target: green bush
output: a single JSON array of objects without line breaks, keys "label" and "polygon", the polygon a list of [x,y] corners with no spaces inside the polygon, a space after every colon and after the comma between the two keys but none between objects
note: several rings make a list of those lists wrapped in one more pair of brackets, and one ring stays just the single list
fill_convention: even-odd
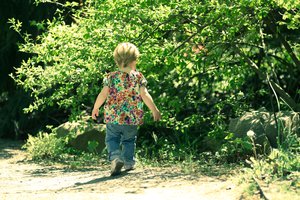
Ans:
[{"label": "green bush", "polygon": [[40,132],[35,136],[29,135],[28,139],[26,143],[26,144],[22,147],[26,149],[28,153],[30,158],[34,160],[41,160],[46,159],[53,160],[61,158],[66,148],[66,141],[62,138],[57,138],[56,134],[50,133]]},{"label": "green bush", "polygon": [[275,178],[284,178],[295,173],[300,172],[300,139],[296,134],[289,133],[283,142],[278,145],[280,147],[277,149],[272,149],[271,153],[267,156],[261,159],[253,158],[252,156],[248,162],[251,166],[254,174],[259,178],[264,178],[268,180],[271,180]]},{"label": "green bush", "polygon": [[215,153],[216,159],[222,162],[230,162],[228,163],[235,162],[243,162],[243,161],[251,156],[253,152],[252,151],[252,147],[251,143],[248,138],[235,138],[237,139],[230,140],[224,143],[219,150]]},{"label": "green bush", "polygon": [[59,138],[54,132],[50,133],[40,132],[35,136],[29,135],[28,139],[23,147],[28,152],[28,158],[34,161],[50,164],[57,163],[57,162],[73,169],[79,169],[77,168],[96,166],[101,162],[105,162],[104,158],[108,156],[104,153],[99,156],[99,154],[95,153],[95,149],[98,144],[95,141],[89,142],[89,148],[88,146],[90,152],[85,152],[72,148],[67,145],[67,137],[63,138]]},{"label": "green bush", "polygon": [[[174,125],[193,114],[198,114],[202,111],[215,113],[213,108],[215,104],[228,98],[238,96],[242,89],[249,100],[253,100],[255,93],[250,93],[251,85],[242,86],[248,79],[254,76],[254,71],[244,60],[243,56],[235,51],[237,41],[243,43],[238,47],[250,53],[247,58],[258,57],[257,53],[260,49],[254,45],[261,45],[260,37],[260,31],[264,31],[270,38],[274,37],[265,30],[260,30],[260,23],[256,22],[265,19],[268,13],[278,8],[282,7],[288,11],[293,9],[277,3],[268,4],[262,1],[258,7],[245,1],[234,1],[221,4],[209,1],[205,1],[201,3],[187,1],[136,1],[104,1],[88,0],[83,8],[75,12],[73,16],[74,23],[66,25],[61,18],[57,17],[47,23],[47,31],[33,40],[29,35],[24,35],[24,44],[20,45],[20,50],[34,55],[33,57],[23,62],[13,77],[17,84],[31,93],[34,102],[25,110],[31,112],[35,110],[56,105],[65,109],[71,109],[74,115],[82,109],[82,105],[91,106],[101,86],[102,79],[106,71],[115,69],[112,53],[117,44],[123,41],[130,41],[136,44],[142,53],[138,67],[141,71],[146,73],[153,96],[157,98],[168,117],[175,116]],[[268,65],[268,60],[260,59],[264,62],[262,67],[271,72],[282,65],[276,60],[271,60],[274,65],[274,69]],[[11,20],[12,26],[18,31],[21,27],[17,20]],[[292,18],[294,23],[298,23],[297,18],[287,15],[285,19]],[[269,43],[270,53],[278,48]],[[287,81],[293,80],[286,75],[282,75]],[[234,102],[240,99],[232,99],[231,104],[239,105]],[[291,72],[291,77],[298,73]],[[255,49],[249,51],[250,47]],[[286,55],[282,55],[284,59]]]},{"label": "green bush", "polygon": [[[298,79],[299,69],[296,56],[300,51],[298,41],[294,35],[298,35],[299,13],[299,3],[282,3],[282,1],[259,1],[255,3],[244,0],[222,1],[158,0],[154,1],[142,0],[126,0],[112,1],[86,0],[84,6],[73,14],[73,22],[67,25],[60,17],[61,10],[57,10],[57,17],[44,23],[47,31],[36,37],[27,34],[23,35],[24,43],[20,45],[20,51],[32,54],[31,58],[23,61],[21,65],[12,76],[16,84],[30,93],[33,102],[24,110],[30,112],[54,107],[70,111],[72,120],[84,109],[92,106],[101,88],[102,80],[106,72],[116,69],[112,56],[113,50],[119,42],[129,41],[137,45],[142,54],[137,67],[147,77],[149,90],[163,114],[163,118],[159,125],[164,128],[172,129],[174,141],[166,137],[162,139],[162,144],[158,145],[168,153],[161,151],[158,156],[167,159],[173,154],[174,157],[183,157],[180,151],[186,152],[190,147],[193,153],[198,153],[204,144],[207,135],[220,141],[227,135],[222,133],[223,127],[231,116],[237,115],[241,110],[264,106],[271,108],[269,87],[270,80],[276,82],[275,92],[293,108],[298,109],[299,91],[299,83]],[[234,140],[223,146],[222,154],[236,155],[249,150],[247,141]],[[10,20],[11,25],[19,33],[22,25],[16,20]],[[145,123],[155,127],[148,111],[145,118]],[[290,95],[285,92],[282,88],[286,88]],[[156,130],[157,136],[161,130]]]},{"label": "green bush", "polygon": [[146,161],[154,161],[164,163],[172,162],[171,163],[177,162],[181,162],[185,160],[190,160],[194,158],[196,156],[197,152],[195,148],[196,147],[191,145],[186,141],[187,142],[176,143],[169,138],[161,136],[157,136],[155,133],[151,133],[152,137],[147,139],[143,138],[144,139],[139,138],[139,140],[143,140],[138,144],[137,149],[137,157],[142,160]]}]

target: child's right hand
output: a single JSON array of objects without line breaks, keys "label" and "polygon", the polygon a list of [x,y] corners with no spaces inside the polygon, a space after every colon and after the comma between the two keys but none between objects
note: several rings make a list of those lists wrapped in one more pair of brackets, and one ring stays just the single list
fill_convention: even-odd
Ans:
[{"label": "child's right hand", "polygon": [[99,109],[93,109],[92,112],[92,116],[91,114],[92,119],[96,120],[99,114]]},{"label": "child's right hand", "polygon": [[152,113],[154,121],[159,121],[161,118],[161,114],[159,110],[156,110],[152,111]]}]

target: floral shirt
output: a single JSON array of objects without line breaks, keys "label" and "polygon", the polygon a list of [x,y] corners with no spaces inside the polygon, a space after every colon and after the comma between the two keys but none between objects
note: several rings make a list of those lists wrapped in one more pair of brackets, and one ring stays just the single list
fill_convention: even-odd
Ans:
[{"label": "floral shirt", "polygon": [[142,98],[140,94],[140,87],[146,86],[147,82],[142,73],[135,71],[128,73],[119,71],[115,71],[107,74],[103,81],[104,86],[109,86],[109,92],[104,108],[104,122],[123,125],[141,125],[143,122],[143,103]]}]

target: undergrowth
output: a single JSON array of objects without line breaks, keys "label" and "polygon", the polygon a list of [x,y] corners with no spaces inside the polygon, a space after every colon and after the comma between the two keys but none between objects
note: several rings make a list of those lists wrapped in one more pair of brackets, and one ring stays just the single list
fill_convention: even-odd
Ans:
[{"label": "undergrowth", "polygon": [[94,148],[94,144],[89,142],[89,152],[86,152],[75,149],[68,145],[68,138],[64,137],[57,137],[56,133],[51,133],[39,132],[36,136],[31,136],[30,134],[28,139],[23,147],[28,153],[28,160],[35,162],[42,163],[49,165],[56,164],[62,164],[69,167],[73,169],[78,169],[82,167],[86,167],[95,166],[102,164],[106,162],[104,158],[106,155],[104,151],[101,155],[95,153]]},{"label": "undergrowth", "polygon": [[[248,175],[248,178],[240,178],[245,180],[252,180],[249,177],[254,177],[267,183],[278,180],[290,180],[292,185],[299,186],[299,171],[300,167],[299,154],[300,139],[294,134],[287,134],[287,137],[279,144],[277,149],[271,149],[270,153],[259,154],[257,151],[258,146],[255,142],[253,133],[249,133],[248,138],[231,140],[231,142],[226,143],[216,152],[203,152],[199,153],[195,147],[184,144],[177,145],[166,139],[162,140],[161,137],[151,144],[147,142],[138,145],[136,152],[136,158],[140,166],[141,165],[158,167],[173,166],[181,167],[182,171],[186,173],[200,173],[212,176],[216,176],[228,173],[234,169],[244,167],[243,173]],[[36,137],[30,135],[24,147],[28,153],[30,159],[36,162],[53,163],[60,163],[73,168],[77,168],[89,166],[93,166],[103,164],[108,164],[106,149],[102,154],[98,154],[93,150],[94,144],[90,142],[89,152],[85,152],[74,149],[68,145],[68,138],[58,138],[55,133],[49,133],[39,132]],[[236,158],[232,159],[235,152]]]}]

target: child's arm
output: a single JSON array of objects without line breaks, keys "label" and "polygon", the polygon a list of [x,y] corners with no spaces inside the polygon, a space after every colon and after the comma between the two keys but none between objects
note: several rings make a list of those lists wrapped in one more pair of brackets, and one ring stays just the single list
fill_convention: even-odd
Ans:
[{"label": "child's arm", "polygon": [[104,86],[103,88],[97,97],[97,99],[96,99],[92,113],[92,119],[96,119],[96,118],[99,114],[99,109],[105,101],[107,97],[109,92],[109,88],[108,86]]},{"label": "child's arm", "polygon": [[152,98],[150,94],[148,92],[147,88],[143,86],[143,87],[140,88],[140,93],[142,98],[144,102],[151,111],[155,122],[156,121],[157,121],[161,119],[161,115],[160,112],[154,103]]}]

